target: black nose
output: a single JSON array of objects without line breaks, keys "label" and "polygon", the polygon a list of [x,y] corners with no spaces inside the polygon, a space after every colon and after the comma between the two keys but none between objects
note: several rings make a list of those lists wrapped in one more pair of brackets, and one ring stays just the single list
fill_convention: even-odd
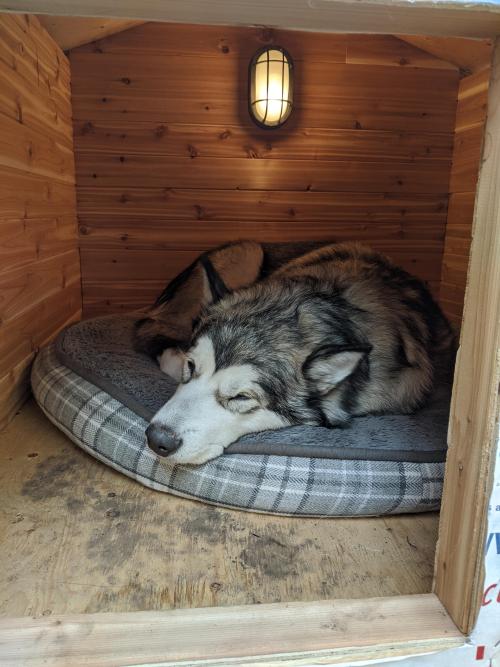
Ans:
[{"label": "black nose", "polygon": [[151,423],[146,430],[146,435],[149,448],[153,450],[159,457],[166,457],[178,449],[182,445],[182,440],[175,435],[171,430],[164,426],[155,423]]}]

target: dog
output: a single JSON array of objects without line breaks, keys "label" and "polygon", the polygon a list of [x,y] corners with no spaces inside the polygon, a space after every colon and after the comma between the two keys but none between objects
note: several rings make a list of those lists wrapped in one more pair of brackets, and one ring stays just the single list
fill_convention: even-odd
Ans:
[{"label": "dog", "polygon": [[[263,277],[264,251],[248,276],[258,275],[255,283],[218,294],[215,288],[205,289],[205,304],[198,309],[187,344],[183,341],[179,349],[170,347],[159,354],[160,364],[168,370],[167,358],[175,358],[175,375],[181,381],[173,397],[157,412],[146,431],[149,447],[172,463],[199,465],[223,454],[224,448],[245,434],[300,424],[345,427],[352,417],[371,414],[412,412],[422,405],[431,391],[438,368],[451,368],[455,350],[455,337],[450,325],[423,283],[376,252],[356,244],[332,244],[278,262]],[[201,259],[209,286],[214,279],[208,272]]]}]

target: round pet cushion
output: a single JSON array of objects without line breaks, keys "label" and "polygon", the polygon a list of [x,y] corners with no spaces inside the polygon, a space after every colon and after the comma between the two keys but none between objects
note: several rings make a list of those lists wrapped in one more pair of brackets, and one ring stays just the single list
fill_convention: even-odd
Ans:
[{"label": "round pet cushion", "polygon": [[133,351],[131,340],[132,325],[135,315],[99,318],[74,325],[61,334],[55,344],[41,351],[32,368],[32,386],[36,400],[49,419],[78,445],[96,458],[153,489],[226,507],[279,514],[307,516],[353,516],[428,511],[438,509],[442,488],[449,403],[449,386],[441,385],[425,408],[413,415],[390,415],[356,418],[346,430],[299,426],[246,436],[230,446],[222,456],[199,466],[177,466],[157,457],[146,445],[145,430],[151,417],[175,390],[175,382],[161,372],[155,361]]}]

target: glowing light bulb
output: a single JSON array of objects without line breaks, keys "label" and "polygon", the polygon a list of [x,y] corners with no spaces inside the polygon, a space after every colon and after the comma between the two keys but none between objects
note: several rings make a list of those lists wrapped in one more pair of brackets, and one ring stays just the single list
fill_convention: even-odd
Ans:
[{"label": "glowing light bulb", "polygon": [[268,127],[276,127],[283,124],[290,115],[292,108],[292,63],[290,58],[283,49],[272,47],[257,53],[252,60],[250,67],[250,111],[254,119],[258,124]]}]

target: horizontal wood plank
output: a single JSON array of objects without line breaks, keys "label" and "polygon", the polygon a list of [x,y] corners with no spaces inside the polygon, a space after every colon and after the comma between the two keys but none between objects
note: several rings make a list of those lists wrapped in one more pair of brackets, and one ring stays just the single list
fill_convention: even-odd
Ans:
[{"label": "horizontal wood plank", "polygon": [[451,161],[454,136],[450,133],[403,133],[390,131],[346,130],[306,128],[288,135],[285,141],[265,130],[249,129],[240,126],[172,124],[149,122],[104,121],[94,122],[75,121],[75,148],[79,154],[103,152],[107,153],[196,157],[292,159],[307,160],[387,160],[413,161],[417,158]]},{"label": "horizontal wood plank", "polygon": [[188,228],[183,221],[162,220],[152,219],[145,225],[137,218],[119,218],[111,219],[95,217],[91,219],[80,218],[80,244],[81,248],[112,249],[118,248],[135,249],[208,249],[221,244],[246,238],[264,242],[304,241],[314,239],[320,241],[359,241],[370,245],[376,241],[379,245],[383,243],[388,248],[405,247],[410,245],[415,248],[421,243],[426,244],[433,241],[439,248],[442,244],[445,232],[445,221],[425,223],[414,222],[372,223],[360,221],[340,221],[310,222],[292,221],[243,222],[239,220],[223,222],[211,221],[207,224],[203,221],[193,222]]},{"label": "horizontal wood plank", "polygon": [[[42,336],[37,341],[36,347],[28,338],[23,337],[21,344],[16,346],[18,362],[10,348],[10,364],[2,360],[1,365],[4,370],[8,367],[8,372],[0,377],[0,431],[4,429],[31,394],[30,381],[31,365],[38,349],[52,341],[62,329],[81,319],[82,315],[80,298],[77,310],[72,310],[74,302],[70,300],[69,305],[69,315],[65,320],[66,310],[62,309],[62,318],[58,316],[49,323],[41,321],[47,326],[43,330]],[[24,349],[24,354],[19,353]]]},{"label": "horizontal wood plank", "polygon": [[0,209],[4,218],[30,218],[39,217],[44,218],[54,216],[65,216],[70,212],[75,213],[75,189],[73,184],[61,182],[48,177],[44,177],[11,168],[0,166],[0,181],[2,185],[0,192]]},{"label": "horizontal wood plank", "polygon": [[80,266],[78,249],[74,248],[61,255],[53,255],[45,259],[39,259],[35,265],[27,269],[23,266],[0,272],[0,319],[4,325],[23,314],[53,294],[62,290],[68,285],[78,284],[80,280]]},{"label": "horizontal wood plank", "polygon": [[42,218],[0,219],[0,275],[4,272],[13,269],[26,267],[35,262],[56,255],[60,255],[76,248],[77,232],[75,215],[56,218]]},{"label": "horizontal wood plank", "polygon": [[[335,650],[356,647],[357,655],[362,648],[380,646],[391,647],[390,654],[397,654],[404,644],[423,642],[427,648],[432,640],[441,640],[441,648],[462,645],[463,639],[436,598],[430,594],[366,600],[342,600],[308,603],[266,604],[224,608],[114,614],[75,615],[68,617],[33,619],[5,619],[0,622],[1,658],[6,667],[11,667],[15,660],[54,667],[73,661],[101,667],[153,663],[173,664],[178,661],[213,661],[223,665],[230,658],[260,663],[262,659],[274,661],[272,657],[291,660],[297,652],[303,659],[314,654],[314,660],[335,657]],[[347,657],[343,651],[342,662]]]},{"label": "horizontal wood plank", "polygon": [[47,37],[47,32],[41,25],[39,19],[31,13],[9,14],[3,17],[4,21],[5,31],[10,32],[23,43],[24,47],[21,51],[24,58],[27,51],[32,67],[38,58],[38,69],[45,74],[51,83],[61,82],[61,93],[69,97],[70,93],[67,87],[70,81],[70,69],[69,60],[53,39]]},{"label": "horizontal wood plank", "polygon": [[33,130],[25,126],[20,122],[8,117],[3,117],[0,129],[0,166],[9,167],[54,180],[59,180],[66,183],[74,184],[74,157],[73,152],[67,143],[61,143],[52,137]]},{"label": "horizontal wood plank", "polygon": [[195,191],[170,188],[120,188],[80,187],[77,192],[80,219],[105,216],[111,219],[117,217],[135,217],[138,221],[156,218],[168,220],[213,221],[292,221],[313,222],[344,221],[381,223],[407,220],[439,223],[446,219],[447,197],[446,193],[432,194],[402,194],[357,192],[355,197],[349,192],[326,193],[310,191],[305,192],[295,191],[292,197],[289,192],[207,190],[202,188]]},{"label": "horizontal wood plank", "polygon": [[36,88],[41,88],[41,94],[55,94],[58,100],[64,100],[65,106],[70,99],[70,71],[68,59],[58,46],[51,40],[47,40],[46,33],[35,16],[26,14],[22,15],[7,14],[3,18],[1,30],[3,39],[1,47],[5,60],[13,65],[16,71],[26,82],[34,84]]},{"label": "horizontal wood plank", "polygon": [[338,161],[318,162],[302,160],[267,160],[236,158],[232,159],[198,157],[194,159],[143,155],[125,155],[81,153],[76,165],[76,172],[79,185],[86,187],[94,186],[113,187],[154,187],[199,189],[309,191],[344,192],[350,191],[374,192],[441,193],[447,190],[449,178],[448,166],[432,160],[424,160],[417,162],[374,162]]},{"label": "horizontal wood plank", "polygon": [[81,314],[81,285],[79,281],[73,281],[40,301],[9,322],[2,325],[2,335],[0,339],[0,378],[8,374],[18,361],[35,352],[54,337],[61,326],[70,319],[77,320]]},{"label": "horizontal wood plank", "polygon": [[36,18],[6,15],[0,25],[0,112],[36,131],[44,136],[52,137],[71,149],[71,103],[69,87],[69,72],[67,59],[54,43],[45,49],[39,34],[44,32]]},{"label": "horizontal wood plank", "polygon": [[[334,129],[393,130],[403,132],[445,133],[453,131],[452,117],[456,109],[453,105],[434,110],[421,101],[424,94],[422,90],[418,99],[413,101],[403,97],[398,100],[391,100],[388,96],[378,99],[359,99],[347,98],[329,99],[308,97],[300,98],[287,124],[279,132],[279,136],[286,136],[301,127]],[[177,93],[162,100],[159,93],[132,95],[110,95],[104,85],[102,93],[79,95],[74,96],[76,120],[91,121],[101,121],[126,119],[142,122],[152,121],[162,124],[176,123],[241,125],[253,130],[248,113],[246,96],[241,98],[216,95],[210,98]]]}]

